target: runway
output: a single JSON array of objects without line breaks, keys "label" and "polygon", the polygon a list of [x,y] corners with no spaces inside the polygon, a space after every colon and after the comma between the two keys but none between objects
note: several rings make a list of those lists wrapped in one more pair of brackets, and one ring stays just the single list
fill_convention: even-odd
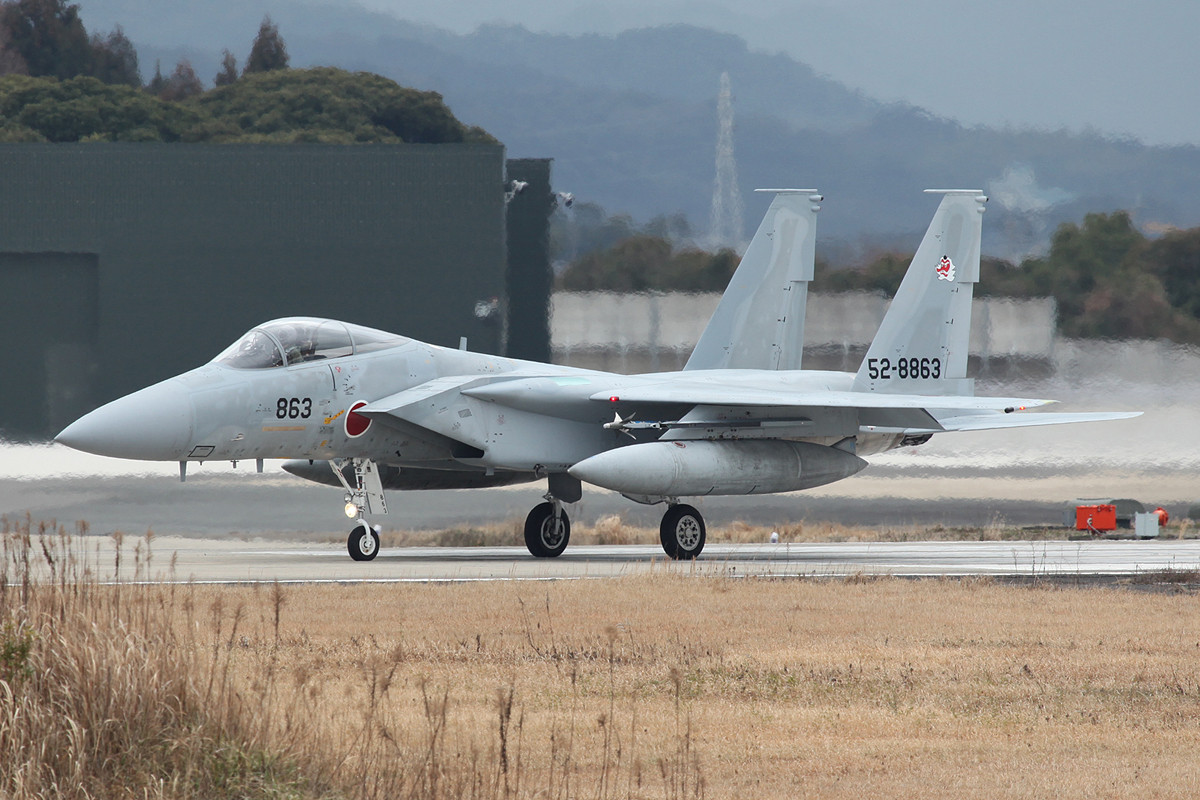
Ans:
[{"label": "runway", "polygon": [[[522,581],[608,578],[654,573],[713,578],[837,578],[859,575],[886,575],[902,577],[985,576],[1004,578],[1087,579],[1200,571],[1200,540],[847,543],[710,544],[694,563],[668,560],[659,547],[651,545],[574,546],[557,559],[534,559],[521,547],[422,547],[384,548],[373,562],[351,562],[343,545],[287,544],[170,537],[153,538],[150,563],[136,569],[132,552],[139,541],[145,554],[145,539],[129,537],[124,540],[121,579],[209,583],[316,582],[460,582],[490,580]],[[89,537],[85,545],[99,564],[112,565],[112,537]]]}]

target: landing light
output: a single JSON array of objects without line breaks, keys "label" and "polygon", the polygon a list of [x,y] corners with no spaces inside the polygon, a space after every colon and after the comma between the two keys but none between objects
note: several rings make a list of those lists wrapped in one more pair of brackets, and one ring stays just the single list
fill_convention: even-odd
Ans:
[{"label": "landing light", "polygon": [[352,502],[348,502],[345,504],[344,511],[346,516],[351,519],[357,516],[358,512],[358,509],[356,504]]}]

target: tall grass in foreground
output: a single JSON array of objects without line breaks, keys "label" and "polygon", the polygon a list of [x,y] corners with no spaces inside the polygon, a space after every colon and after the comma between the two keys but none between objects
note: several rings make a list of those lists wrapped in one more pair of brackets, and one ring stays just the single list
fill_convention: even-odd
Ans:
[{"label": "tall grass in foreground", "polygon": [[802,581],[655,574],[589,581],[204,586],[105,582],[122,558],[121,574],[170,577],[172,563],[152,553],[153,537],[128,538],[114,549],[109,538],[72,534],[22,521],[11,523],[0,542],[0,797],[136,797],[659,798],[921,798],[1200,797],[1200,596],[1189,582],[1198,565],[1183,554],[1171,572],[1152,575],[1155,591],[1036,582],[1019,588],[984,579],[911,581],[872,576]]},{"label": "tall grass in foreground", "polygon": [[[397,668],[406,658],[404,645],[360,659],[336,675],[292,662],[288,653],[311,652],[302,629],[298,637],[280,623],[289,598],[278,584],[246,602],[226,603],[226,594],[173,583],[106,583],[98,549],[88,552],[85,525],[72,534],[54,525],[4,518],[0,537],[0,798],[300,798],[304,797],[435,798],[701,797],[705,791],[676,672],[673,735],[651,751],[637,738],[636,710],[612,686],[615,651],[610,637],[608,707],[598,718],[585,718],[577,673],[571,672],[572,691],[547,726],[527,731],[524,710],[512,687],[499,684],[489,720],[456,713],[451,687],[424,680],[397,687]],[[125,555],[118,541],[113,574],[120,574],[120,559],[132,556],[138,576],[150,577],[153,565],[150,535]],[[603,651],[587,655],[603,663]]]}]

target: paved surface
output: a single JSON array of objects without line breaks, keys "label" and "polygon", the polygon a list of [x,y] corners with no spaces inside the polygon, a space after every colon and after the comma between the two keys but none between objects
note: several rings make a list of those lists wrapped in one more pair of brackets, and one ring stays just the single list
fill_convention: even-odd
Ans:
[{"label": "paved surface", "polygon": [[[696,576],[835,577],[862,574],[905,576],[986,576],[1028,578],[1086,578],[1200,570],[1200,540],[1134,541],[833,543],[709,545],[696,562],[670,562],[657,546],[574,546],[558,559],[534,559],[521,547],[440,548],[436,547],[384,548],[373,562],[352,562],[342,545],[274,544],[157,536],[152,543],[153,559],[140,575],[179,581],[220,582],[304,581],[309,582],[525,580],[601,578],[658,572]],[[89,537],[89,554],[100,556],[99,564],[112,564],[111,537]],[[124,579],[134,578],[132,552],[138,539],[124,540]]]},{"label": "paved surface", "polygon": [[[85,520],[93,532],[139,534],[151,530],[161,535],[220,537],[230,535],[268,536],[283,539],[324,539],[350,528],[342,513],[343,491],[304,482],[289,475],[200,475],[182,484],[168,476],[73,477],[25,481],[0,481],[0,514],[46,520],[54,519],[72,528],[77,520]],[[737,520],[760,525],[784,525],[796,522],[833,522],[844,525],[984,525],[999,521],[1017,525],[1060,524],[1066,503],[1013,498],[975,499],[905,496],[913,486],[888,486],[886,481],[844,488],[861,490],[863,495],[807,492],[750,497],[717,497],[692,499],[710,525],[724,525]],[[389,516],[373,519],[388,529],[422,530],[484,525],[523,519],[531,508],[542,501],[545,482],[512,488],[388,493]],[[589,524],[606,515],[618,514],[629,524],[656,528],[664,508],[638,505],[614,493],[589,489],[580,503],[568,507],[572,522]]]},{"label": "paved surface", "polygon": [[[1135,497],[1153,506],[1162,502],[1176,519],[1182,519],[1191,503],[1181,500],[1197,490],[1193,473],[1159,474],[1077,473],[1015,474],[980,470],[872,469],[868,473],[814,490],[776,495],[690,498],[712,527],[739,521],[757,525],[776,525],[829,523],[848,526],[1028,526],[1061,525],[1074,497]],[[283,473],[259,475],[226,469],[223,473],[193,475],[183,484],[171,475],[59,476],[28,480],[0,479],[0,515],[58,521],[72,529],[77,521],[86,521],[94,533],[116,532],[208,537],[261,536],[284,540],[326,540],[347,530],[341,490],[312,484]],[[388,493],[389,516],[372,519],[388,530],[433,530],[520,521],[543,498],[544,482],[509,488]],[[656,528],[664,509],[638,505],[616,494],[587,487],[581,502],[568,507],[572,523],[591,524],[608,515],[619,515],[627,524]]]}]

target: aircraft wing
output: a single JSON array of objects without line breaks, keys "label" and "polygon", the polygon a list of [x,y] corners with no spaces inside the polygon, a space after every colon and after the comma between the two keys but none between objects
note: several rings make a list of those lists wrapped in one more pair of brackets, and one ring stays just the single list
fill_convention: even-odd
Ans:
[{"label": "aircraft wing", "polygon": [[1032,408],[1057,402],[1051,400],[993,397],[957,396],[928,396],[922,395],[820,390],[790,391],[739,386],[731,387],[712,383],[672,381],[624,388],[617,391],[601,391],[590,395],[591,401],[612,401],[616,398],[623,403],[649,403],[730,406],[811,407],[893,409],[939,409],[969,411],[997,411]]},{"label": "aircraft wing", "polygon": [[[813,415],[841,411],[858,411],[859,429],[865,432],[919,435],[953,431],[987,430],[1121,419],[1139,416],[1139,412],[1018,413],[1057,402],[1043,399],[971,396],[943,396],[824,390],[793,391],[681,381],[624,387],[620,392],[596,392],[589,397],[594,401],[619,402],[624,405],[641,403],[652,404],[692,405],[701,418],[707,416],[702,408],[726,408],[761,409],[754,416],[760,426],[771,424],[770,420],[802,420]],[[712,423],[698,421],[670,427],[704,427]],[[795,430],[779,431],[779,435],[803,435],[802,425]]]}]

